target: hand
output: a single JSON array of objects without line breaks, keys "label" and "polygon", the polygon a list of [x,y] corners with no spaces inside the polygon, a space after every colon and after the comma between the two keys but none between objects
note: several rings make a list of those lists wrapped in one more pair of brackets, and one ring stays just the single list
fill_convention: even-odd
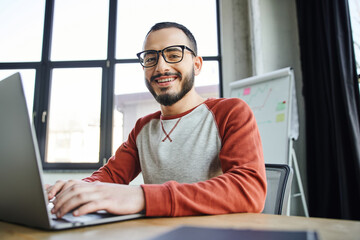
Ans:
[{"label": "hand", "polygon": [[48,196],[48,200],[50,200],[52,199],[58,194],[75,184],[78,183],[83,182],[80,180],[71,180],[67,181],[59,180],[53,185],[45,184],[45,188],[47,192]]},{"label": "hand", "polygon": [[[137,213],[145,209],[145,200],[143,191],[140,186],[131,186],[118,184],[94,182],[92,183],[77,181],[76,183],[72,182],[59,182],[58,187],[62,189],[56,196],[56,199],[53,201],[54,207],[51,212],[60,218],[73,209],[73,215],[78,216],[93,212],[100,210],[105,210],[110,213],[119,215]],[[50,193],[58,191],[55,184],[51,190],[50,188]]]}]

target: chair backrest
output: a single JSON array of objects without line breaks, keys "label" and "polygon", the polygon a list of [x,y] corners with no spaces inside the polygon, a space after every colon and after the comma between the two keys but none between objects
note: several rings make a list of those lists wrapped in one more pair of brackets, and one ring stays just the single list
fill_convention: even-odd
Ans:
[{"label": "chair backrest", "polygon": [[286,215],[288,201],[290,193],[291,186],[293,175],[293,171],[288,165],[282,164],[265,164],[266,169],[267,185],[267,192],[264,210],[263,209],[263,213],[282,215]]}]

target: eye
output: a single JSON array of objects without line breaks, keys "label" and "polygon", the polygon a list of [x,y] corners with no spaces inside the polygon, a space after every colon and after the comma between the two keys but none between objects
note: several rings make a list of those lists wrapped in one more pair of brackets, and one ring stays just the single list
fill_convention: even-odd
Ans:
[{"label": "eye", "polygon": [[165,51],[165,55],[168,61],[173,61],[171,62],[179,61],[182,57],[182,50],[177,48],[170,48],[172,49],[168,49]]},{"label": "eye", "polygon": [[156,63],[157,59],[157,54],[155,54],[151,52],[150,53],[148,52],[146,53],[144,53],[143,56],[143,63],[146,65],[150,65]]},{"label": "eye", "polygon": [[167,55],[168,58],[172,59],[176,59],[181,58],[181,54],[173,53],[171,55]]},{"label": "eye", "polygon": [[144,63],[151,63],[156,61],[156,57],[147,57],[144,59]]}]

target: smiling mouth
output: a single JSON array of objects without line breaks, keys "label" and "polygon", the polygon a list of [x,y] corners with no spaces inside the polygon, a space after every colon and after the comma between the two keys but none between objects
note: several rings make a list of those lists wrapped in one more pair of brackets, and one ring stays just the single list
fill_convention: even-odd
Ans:
[{"label": "smiling mouth", "polygon": [[179,73],[172,73],[168,72],[164,74],[158,74],[160,75],[153,76],[150,78],[150,82],[156,82],[157,84],[164,85],[168,84],[178,79],[181,79],[181,74]]},{"label": "smiling mouth", "polygon": [[162,78],[164,79],[160,79],[154,80],[158,83],[164,83],[173,81],[177,78]]}]

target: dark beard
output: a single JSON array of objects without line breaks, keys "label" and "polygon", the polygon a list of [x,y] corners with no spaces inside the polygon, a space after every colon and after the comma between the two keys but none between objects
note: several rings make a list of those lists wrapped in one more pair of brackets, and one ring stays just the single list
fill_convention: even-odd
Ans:
[{"label": "dark beard", "polygon": [[[176,75],[180,78],[182,82],[181,89],[179,93],[171,94],[164,93],[164,94],[157,95],[153,89],[149,81],[145,79],[145,82],[148,89],[154,97],[157,102],[164,106],[170,106],[174,104],[183,98],[192,88],[194,84],[194,77],[195,79],[194,69],[189,75],[182,78],[180,73],[175,74],[173,73],[166,73],[160,76],[165,76]],[[161,90],[165,92],[166,92],[168,88],[165,88]],[[153,78],[159,77],[159,75],[151,78],[151,82]]]}]

